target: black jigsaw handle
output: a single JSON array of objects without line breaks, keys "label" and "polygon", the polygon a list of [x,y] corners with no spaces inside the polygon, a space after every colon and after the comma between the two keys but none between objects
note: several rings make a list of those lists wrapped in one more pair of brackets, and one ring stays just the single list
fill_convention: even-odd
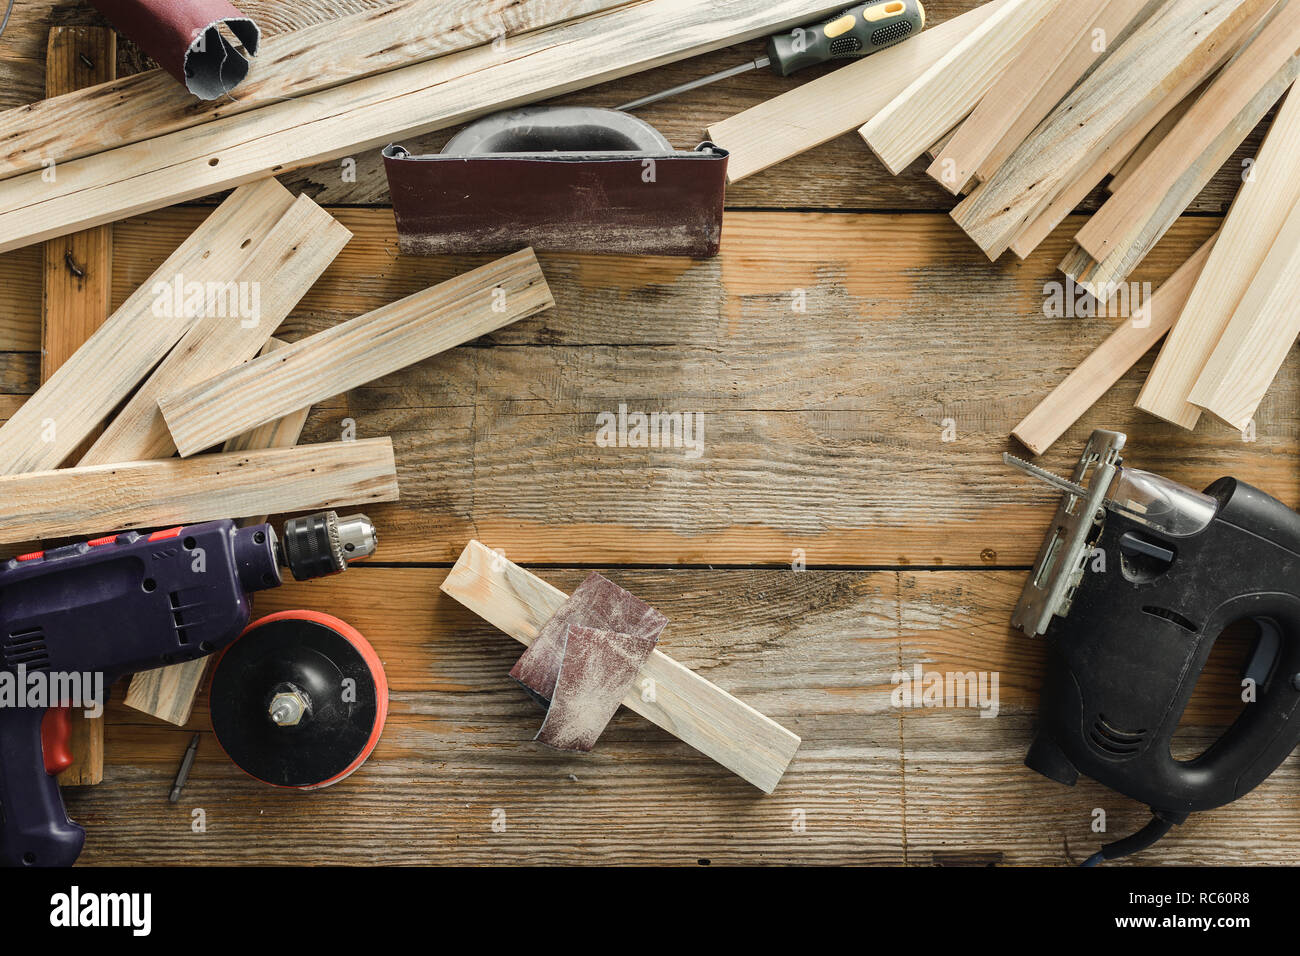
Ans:
[{"label": "black jigsaw handle", "polygon": [[[1293,723],[1300,695],[1294,679],[1300,675],[1300,610],[1294,596],[1287,594],[1251,594],[1237,599],[1220,611],[1218,624],[1224,626],[1245,618],[1261,621],[1277,634],[1278,654],[1264,681],[1257,686],[1257,698],[1248,704],[1230,727],[1200,756],[1188,761],[1176,761],[1167,750],[1177,723],[1171,720],[1162,733],[1163,772],[1192,799],[1224,803],[1240,797],[1264,780],[1292,752],[1300,738],[1300,723]],[[1199,674],[1199,667],[1187,679],[1181,703],[1186,704]]]}]

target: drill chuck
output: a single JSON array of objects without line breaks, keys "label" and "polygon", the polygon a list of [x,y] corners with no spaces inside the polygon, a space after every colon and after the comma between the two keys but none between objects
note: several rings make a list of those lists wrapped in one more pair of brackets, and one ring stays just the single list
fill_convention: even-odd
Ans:
[{"label": "drill chuck", "polygon": [[295,580],[303,581],[339,572],[345,569],[351,561],[373,555],[377,546],[377,533],[371,521],[363,513],[340,517],[333,510],[287,520],[281,545],[281,563],[291,571]]}]

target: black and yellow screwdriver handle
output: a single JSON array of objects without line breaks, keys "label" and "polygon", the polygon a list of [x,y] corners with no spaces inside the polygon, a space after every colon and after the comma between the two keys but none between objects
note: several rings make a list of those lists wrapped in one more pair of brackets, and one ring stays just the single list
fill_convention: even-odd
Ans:
[{"label": "black and yellow screwdriver handle", "polygon": [[925,12],[920,0],[877,0],[853,6],[823,24],[797,28],[788,33],[772,37],[768,42],[767,55],[772,71],[783,77],[810,66],[832,60],[861,58],[899,42],[921,31],[925,23]]}]

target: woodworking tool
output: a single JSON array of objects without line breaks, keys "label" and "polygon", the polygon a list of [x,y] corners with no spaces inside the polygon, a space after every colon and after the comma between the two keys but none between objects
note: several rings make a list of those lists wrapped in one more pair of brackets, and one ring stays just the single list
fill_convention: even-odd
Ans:
[{"label": "woodworking tool", "polygon": [[169,794],[169,802],[176,804],[179,800],[195,759],[201,735],[195,732],[184,754],[172,787]]},{"label": "woodworking tool", "polygon": [[[1288,756],[1300,739],[1300,515],[1265,493],[1231,477],[1220,478],[1200,493],[1156,474],[1124,467],[1121,455],[1126,439],[1122,433],[1097,429],[1092,434],[1070,479],[1062,479],[1006,455],[1006,461],[1048,481],[1064,494],[1011,621],[1029,636],[1046,635],[1047,661],[1037,733],[1024,763],[1055,781],[1072,786],[1081,773],[1152,808],[1152,821],[1135,835],[1107,845],[1087,861],[1090,865],[1145,849],[1193,812],[1220,807],[1250,792]],[[1173,757],[1170,744],[1211,651],[1225,629],[1242,621],[1254,624],[1256,643],[1242,674],[1246,705],[1233,724],[1199,756],[1185,760]]]},{"label": "woodworking tool", "polygon": [[219,657],[211,682],[210,711],[215,738],[226,753],[247,775],[281,788],[315,790],[337,783],[359,768],[377,744],[384,725],[388,703],[387,682],[380,659],[365,638],[345,622],[320,612],[298,610],[275,613],[254,623]]},{"label": "woodworking tool", "polygon": [[[298,581],[336,572],[375,551],[376,531],[364,514],[341,518],[331,511],[289,520],[280,539],[268,523],[241,528],[232,520],[221,520],[145,533],[130,531],[12,558],[0,566],[0,677],[19,686],[37,677],[66,684],[75,675],[103,675],[104,687],[126,674],[199,658],[230,645],[244,629],[250,619],[250,594],[282,584],[282,563]],[[13,706],[0,705],[0,864],[66,866],[76,861],[85,840],[85,830],[68,819],[55,775],[70,764],[68,707],[35,705],[26,695]]]},{"label": "woodworking tool", "polygon": [[788,76],[807,67],[835,60],[859,59],[895,44],[923,30],[927,18],[921,0],[876,0],[850,7],[828,21],[803,27],[769,38],[766,54],[746,63],[634,100],[617,107],[621,111],[628,111],[753,70],[769,68],[779,76]]},{"label": "woodworking tool", "polygon": [[693,150],[676,150],[655,127],[627,113],[594,107],[544,106],[507,110],[479,119],[452,138],[437,155],[413,155],[399,145],[389,145],[383,152],[402,252],[411,256],[513,251],[527,245],[537,250],[607,254],[666,255],[705,258],[717,255],[720,242],[728,153],[706,141]]}]

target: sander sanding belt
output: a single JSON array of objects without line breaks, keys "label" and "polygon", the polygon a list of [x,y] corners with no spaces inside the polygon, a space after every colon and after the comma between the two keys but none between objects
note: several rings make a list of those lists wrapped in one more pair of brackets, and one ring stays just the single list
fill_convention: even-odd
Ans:
[{"label": "sander sanding belt", "polygon": [[600,575],[592,572],[540,630],[537,637],[512,669],[511,673],[548,712],[536,739],[558,749],[585,752],[590,751],[632,686],[640,670],[655,647],[667,620],[663,614]]},{"label": "sander sanding belt", "polygon": [[119,31],[137,44],[164,69],[195,95],[206,100],[215,99],[232,91],[248,75],[249,63],[245,56],[219,29],[224,24],[239,41],[248,55],[256,55],[260,42],[260,28],[227,0],[90,0],[93,4]]}]

